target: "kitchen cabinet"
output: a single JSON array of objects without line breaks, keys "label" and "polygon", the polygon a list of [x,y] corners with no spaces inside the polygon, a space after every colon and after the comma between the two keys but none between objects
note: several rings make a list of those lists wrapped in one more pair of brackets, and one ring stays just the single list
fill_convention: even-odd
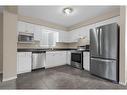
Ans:
[{"label": "kitchen cabinet", "polygon": [[67,51],[66,54],[66,61],[68,65],[71,65],[71,51]]},{"label": "kitchen cabinet", "polygon": [[17,52],[17,74],[26,73],[27,72],[31,72],[31,62],[32,58],[31,60],[31,54],[33,53],[29,52]]},{"label": "kitchen cabinet", "polygon": [[78,42],[80,38],[85,37],[86,43],[87,44],[89,44],[89,31],[90,27],[84,27],[80,28],[70,31],[70,36],[71,34],[70,39],[73,41],[77,41]]},{"label": "kitchen cabinet", "polygon": [[60,31],[59,34],[59,38],[58,42],[67,42],[68,38],[68,36],[66,32],[62,31]]},{"label": "kitchen cabinet", "polygon": [[52,33],[49,33],[48,36],[48,45],[51,46],[55,45],[55,40],[54,42],[55,38],[53,31]]},{"label": "kitchen cabinet", "polygon": [[19,21],[18,22],[18,26],[16,27],[18,27],[17,31],[18,29],[17,34],[17,36],[19,32],[32,33],[34,33],[34,40],[39,41],[40,41],[40,45],[43,45],[48,46],[48,43],[50,45],[54,45],[56,41],[57,39],[58,41],[58,39],[57,35],[58,37],[57,33],[58,33],[56,30],[42,26],[38,25],[25,22]]},{"label": "kitchen cabinet", "polygon": [[18,32],[25,32],[26,30],[26,26],[25,22],[19,21],[18,22],[17,28]]},{"label": "kitchen cabinet", "polygon": [[73,30],[72,32],[71,30],[69,36],[70,40],[69,38],[70,42],[78,42],[78,38],[79,40],[78,36],[78,32]]},{"label": "kitchen cabinet", "polygon": [[41,35],[40,41],[40,45],[43,46],[48,46],[48,33],[43,31],[40,35]]},{"label": "kitchen cabinet", "polygon": [[55,46],[57,39],[57,32],[51,31],[52,30],[47,30],[43,29],[43,30],[40,35],[41,35],[40,44],[42,46]]},{"label": "kitchen cabinet", "polygon": [[34,27],[35,29],[34,24],[31,24],[26,22],[18,21],[18,27],[17,25],[18,30],[17,28],[18,32],[20,32],[33,33],[34,31]]},{"label": "kitchen cabinet", "polygon": [[37,25],[34,25],[34,40],[39,41],[41,40],[42,36],[42,30],[41,26]]},{"label": "kitchen cabinet", "polygon": [[34,33],[35,27],[35,25],[30,23],[25,23],[26,27],[26,32],[29,33]]},{"label": "kitchen cabinet", "polygon": [[46,52],[46,60],[45,67],[48,68],[58,66],[63,65],[67,63],[66,60],[66,51],[48,51],[50,52]]},{"label": "kitchen cabinet", "polygon": [[88,52],[83,52],[83,68],[88,71],[90,71],[90,53]]},{"label": "kitchen cabinet", "polygon": [[78,41],[76,40],[71,39],[72,36],[70,32],[63,31],[59,31],[59,38],[58,42],[69,43],[73,43]]}]

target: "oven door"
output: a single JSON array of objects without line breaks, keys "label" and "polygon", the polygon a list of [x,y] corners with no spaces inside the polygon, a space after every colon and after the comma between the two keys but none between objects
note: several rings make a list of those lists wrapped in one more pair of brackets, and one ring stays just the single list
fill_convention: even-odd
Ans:
[{"label": "oven door", "polygon": [[72,52],[71,55],[71,66],[81,69],[83,69],[83,53],[81,52]]}]

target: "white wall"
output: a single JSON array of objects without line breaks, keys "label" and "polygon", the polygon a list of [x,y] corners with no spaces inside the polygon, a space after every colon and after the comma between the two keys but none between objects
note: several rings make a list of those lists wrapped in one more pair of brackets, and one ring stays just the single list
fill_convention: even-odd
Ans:
[{"label": "white wall", "polygon": [[0,13],[0,73],[2,73],[3,65],[3,15],[4,14]]},{"label": "white wall", "polygon": [[125,73],[126,83],[127,85],[127,16],[126,18],[127,14],[127,6],[125,6],[125,19],[124,17],[125,21]]},{"label": "white wall", "polygon": [[17,30],[17,15],[9,12],[8,11],[4,11],[3,14],[3,81],[12,80],[10,79],[15,79],[17,76],[16,62],[17,54],[16,55],[17,49],[17,40],[16,33],[17,35],[16,31],[17,32],[16,28]]},{"label": "white wall", "polygon": [[126,61],[126,46],[125,48],[126,44],[126,25],[125,27],[126,21],[126,11],[125,6],[121,6],[120,9],[120,65],[119,63],[120,69],[120,73],[119,71],[120,77],[120,84],[125,85],[126,83],[126,70],[125,72],[126,69],[126,65],[125,67]]}]

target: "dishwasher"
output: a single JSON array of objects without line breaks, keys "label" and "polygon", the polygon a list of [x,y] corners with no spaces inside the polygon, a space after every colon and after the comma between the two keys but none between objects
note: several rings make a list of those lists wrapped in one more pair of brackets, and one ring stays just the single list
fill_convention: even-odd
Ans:
[{"label": "dishwasher", "polygon": [[32,54],[32,70],[41,69],[41,68],[45,68],[45,64],[46,56],[46,52],[44,51],[33,51]]}]

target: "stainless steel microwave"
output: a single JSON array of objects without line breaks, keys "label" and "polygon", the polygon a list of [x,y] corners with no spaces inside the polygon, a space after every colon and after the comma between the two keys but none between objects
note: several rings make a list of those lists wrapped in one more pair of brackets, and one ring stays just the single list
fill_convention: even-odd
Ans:
[{"label": "stainless steel microwave", "polygon": [[33,42],[34,38],[34,34],[32,33],[26,33],[20,32],[18,36],[18,42]]}]

